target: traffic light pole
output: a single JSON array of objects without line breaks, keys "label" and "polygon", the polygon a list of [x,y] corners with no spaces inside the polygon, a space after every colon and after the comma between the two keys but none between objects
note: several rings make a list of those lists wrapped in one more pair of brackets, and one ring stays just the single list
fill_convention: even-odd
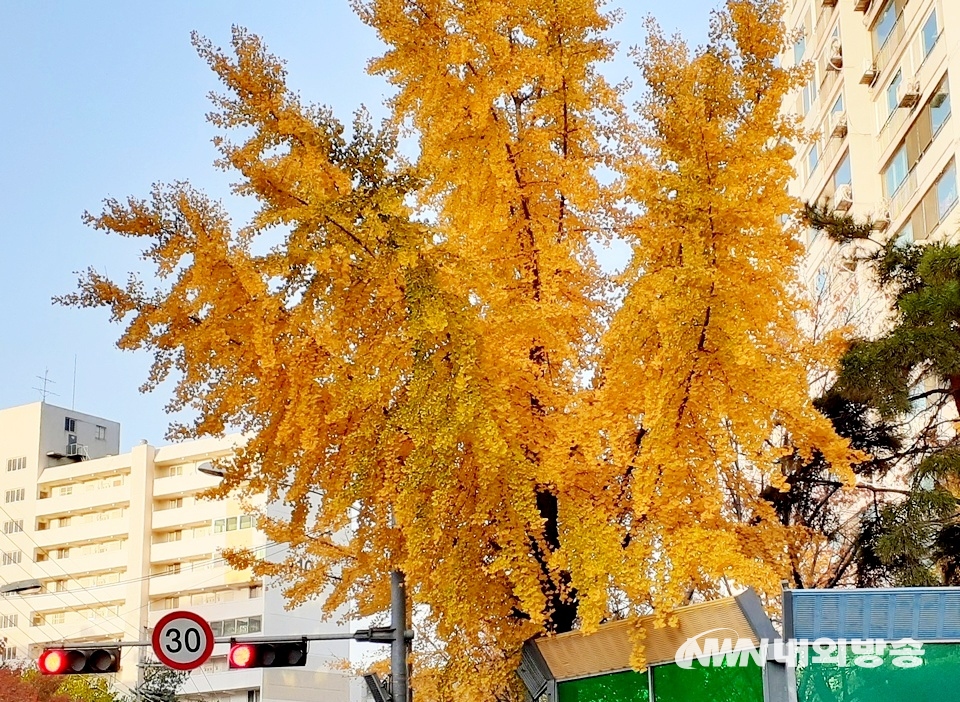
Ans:
[{"label": "traffic light pole", "polygon": [[392,702],[408,702],[409,685],[408,680],[408,660],[407,656],[408,648],[405,580],[402,572],[395,570],[391,572],[391,619],[393,638],[391,645],[391,654]]}]

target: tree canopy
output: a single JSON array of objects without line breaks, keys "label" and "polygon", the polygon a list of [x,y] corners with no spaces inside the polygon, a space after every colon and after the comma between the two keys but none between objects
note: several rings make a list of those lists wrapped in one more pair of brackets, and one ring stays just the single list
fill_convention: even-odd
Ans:
[{"label": "tree canopy", "polygon": [[[612,21],[596,0],[477,0],[372,0],[354,3],[361,18],[377,30],[388,50],[370,65],[395,85],[391,119],[377,127],[361,112],[348,129],[329,109],[304,103],[286,84],[283,65],[254,34],[235,28],[229,52],[195,36],[196,48],[225,85],[209,118],[220,129],[218,165],[237,174],[236,192],[258,202],[252,220],[235,228],[223,206],[184,183],[156,186],[148,197],[109,201],[86,221],[97,229],[140,239],[157,275],[117,282],[91,269],[64,303],[105,307],[126,326],[118,345],[155,355],[147,387],[176,378],[171,410],[192,409],[196,420],[171,431],[178,439],[240,428],[250,436],[228,467],[222,490],[265,495],[289,506],[289,518],[262,515],[259,524],[271,539],[292,546],[288,562],[255,564],[260,573],[284,575],[292,602],[331,592],[326,604],[369,614],[387,609],[389,570],[401,569],[437,652],[414,685],[434,700],[509,694],[522,642],[544,632],[594,627],[605,618],[671,608],[732,586],[752,585],[772,594],[790,568],[789,547],[810,531],[782,524],[762,490],[788,488],[778,462],[785,454],[822,455],[841,476],[861,457],[811,405],[806,380],[810,368],[834,359],[835,345],[815,345],[800,332],[796,267],[801,251],[784,219],[797,209],[785,191],[793,140],[806,138],[779,106],[803,75],[776,62],[784,43],[779,4],[770,0],[732,0],[713,16],[708,44],[694,51],[654,26],[636,62],[648,89],[635,116],[596,69],[615,49],[604,34]],[[633,255],[623,275],[604,275],[592,247],[613,237],[628,242]],[[418,138],[417,156],[403,159],[396,148],[401,128]]]},{"label": "tree canopy", "polygon": [[85,676],[44,676],[34,668],[15,668],[0,665],[0,702],[120,702],[120,698],[111,690],[107,681],[100,677],[92,678]]}]

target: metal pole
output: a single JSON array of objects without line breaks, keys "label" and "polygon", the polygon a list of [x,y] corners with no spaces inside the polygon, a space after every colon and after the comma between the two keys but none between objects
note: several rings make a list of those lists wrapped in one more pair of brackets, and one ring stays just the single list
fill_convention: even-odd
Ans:
[{"label": "metal pole", "polygon": [[406,632],[407,628],[406,601],[404,577],[402,572],[395,570],[391,572],[391,620],[393,631],[393,640],[391,644],[391,654],[392,702],[408,702],[408,673]]}]

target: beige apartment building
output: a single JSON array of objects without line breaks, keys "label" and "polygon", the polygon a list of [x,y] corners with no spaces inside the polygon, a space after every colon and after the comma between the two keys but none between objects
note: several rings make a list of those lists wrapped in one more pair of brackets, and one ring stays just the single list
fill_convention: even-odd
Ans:
[{"label": "beige apartment building", "polygon": [[[338,625],[321,621],[319,603],[286,611],[281,591],[247,572],[231,569],[219,555],[223,547],[249,546],[268,556],[282,551],[282,545],[268,543],[248,512],[237,500],[205,501],[197,495],[219,479],[197,471],[199,464],[229,454],[242,438],[237,436],[156,447],[143,442],[127,454],[119,454],[119,423],[41,402],[0,411],[0,585],[39,579],[41,592],[0,595],[0,655],[7,659],[34,659],[41,647],[58,642],[147,641],[150,628],[163,615],[178,608],[194,611],[210,621],[216,636],[244,635],[291,636],[339,631]],[[334,668],[350,654],[347,641],[311,642],[306,668],[227,670],[227,644],[218,644],[207,663],[193,673],[182,691],[186,699],[222,702],[267,702],[273,700],[350,700],[351,680]],[[144,667],[155,663],[148,648],[124,648],[120,670],[112,682],[123,692],[135,687]]]},{"label": "beige apartment building", "polygon": [[[813,64],[813,76],[786,109],[804,116],[804,126],[820,134],[815,143],[799,151],[794,162],[797,174],[791,192],[804,200],[829,204],[832,209],[875,221],[875,238],[895,237],[907,241],[931,241],[953,236],[960,224],[957,178],[958,126],[951,113],[953,87],[960,78],[960,3],[956,0],[787,0],[786,22],[796,43],[782,58],[785,65],[808,61]],[[819,321],[827,326],[854,323],[865,333],[875,331],[884,321],[868,273],[855,263],[855,246],[840,247],[812,229],[806,233],[805,280],[827,318]]]}]

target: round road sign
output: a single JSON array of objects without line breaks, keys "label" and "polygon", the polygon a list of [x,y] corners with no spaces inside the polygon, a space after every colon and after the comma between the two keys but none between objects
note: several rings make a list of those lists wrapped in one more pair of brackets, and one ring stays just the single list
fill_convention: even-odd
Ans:
[{"label": "round road sign", "polygon": [[153,630],[152,641],[153,651],[161,662],[167,666],[179,670],[191,670],[203,664],[210,657],[214,644],[214,635],[207,621],[195,613],[187,611],[176,611],[166,615],[159,620]]}]

